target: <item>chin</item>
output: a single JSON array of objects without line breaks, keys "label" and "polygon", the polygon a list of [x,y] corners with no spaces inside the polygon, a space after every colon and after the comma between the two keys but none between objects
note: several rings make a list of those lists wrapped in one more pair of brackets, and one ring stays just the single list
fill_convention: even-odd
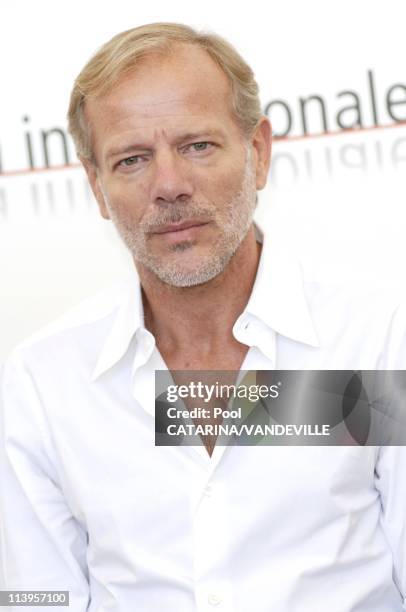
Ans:
[{"label": "chin", "polygon": [[201,257],[188,258],[187,266],[183,260],[175,257],[169,266],[166,261],[164,265],[154,266],[149,269],[163,282],[174,287],[191,287],[206,284],[223,272],[229,260],[219,257],[207,257],[202,261]]}]

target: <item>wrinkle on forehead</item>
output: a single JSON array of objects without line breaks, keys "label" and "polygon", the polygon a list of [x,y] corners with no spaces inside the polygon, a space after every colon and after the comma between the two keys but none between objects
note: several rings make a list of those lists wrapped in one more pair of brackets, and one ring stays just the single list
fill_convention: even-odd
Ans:
[{"label": "wrinkle on forehead", "polygon": [[98,100],[91,104],[92,112],[101,113],[114,113],[120,115],[135,113],[145,116],[155,115],[159,116],[195,112],[209,108],[220,111],[225,108],[232,108],[232,96],[229,90],[221,88],[214,88],[210,90],[199,88],[192,88],[190,83],[182,92],[182,84],[178,82],[166,87],[162,85],[155,90],[150,86],[140,89],[135,79],[132,84],[128,83],[126,87],[119,88],[111,95]]},{"label": "wrinkle on forehead", "polygon": [[[209,114],[205,109],[198,105],[190,105],[185,109],[184,105],[173,105],[171,109],[156,107],[153,112],[151,109],[138,108],[137,113],[132,105],[123,110],[119,113],[110,113],[108,121],[99,122],[100,128],[97,130],[99,134],[119,135],[126,132],[131,132],[135,135],[139,132],[147,132],[151,134],[167,133],[167,134],[175,132],[179,130],[196,131],[206,131],[220,128],[226,124],[225,118],[221,119],[215,115]],[[228,119],[231,123],[233,119],[231,112]],[[102,119],[104,113],[99,117]]]},{"label": "wrinkle on forehead", "polygon": [[198,116],[209,108],[215,107],[218,105],[210,105],[206,102],[189,99],[166,99],[152,102],[148,101],[142,102],[138,102],[130,100],[120,104],[103,105],[100,109],[101,113],[114,113],[118,120],[124,119],[129,117],[150,118],[162,118],[174,116]]}]

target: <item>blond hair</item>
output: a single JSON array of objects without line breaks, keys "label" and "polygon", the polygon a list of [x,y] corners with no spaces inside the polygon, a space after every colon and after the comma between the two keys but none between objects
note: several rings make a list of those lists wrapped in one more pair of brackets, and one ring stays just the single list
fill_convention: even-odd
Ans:
[{"label": "blond hair", "polygon": [[231,44],[221,37],[213,33],[199,32],[188,26],[174,23],[152,23],[128,30],[118,34],[100,48],[84,67],[76,79],[71,95],[68,113],[68,125],[75,144],[78,155],[87,159],[92,159],[90,131],[84,116],[84,106],[87,98],[100,96],[106,93],[144,58],[152,54],[168,52],[178,43],[184,43],[196,45],[204,49],[225,73],[231,83],[233,108],[238,123],[245,136],[251,136],[262,114],[259,98],[259,90],[252,70]]}]

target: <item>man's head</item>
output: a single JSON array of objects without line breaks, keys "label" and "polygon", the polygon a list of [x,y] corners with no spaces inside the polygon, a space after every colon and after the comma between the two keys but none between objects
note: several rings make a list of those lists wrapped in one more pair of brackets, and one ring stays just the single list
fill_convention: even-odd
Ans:
[{"label": "man's head", "polygon": [[107,43],[89,62],[76,80],[69,111],[69,126],[103,216],[112,219],[133,255],[138,268],[145,268],[170,285],[189,286],[206,282],[222,272],[245,237],[251,225],[257,190],[265,185],[270,153],[270,129],[268,121],[261,116],[257,87],[251,70],[229,44],[215,35],[202,35],[185,26],[173,24],[151,24],[120,34]]}]

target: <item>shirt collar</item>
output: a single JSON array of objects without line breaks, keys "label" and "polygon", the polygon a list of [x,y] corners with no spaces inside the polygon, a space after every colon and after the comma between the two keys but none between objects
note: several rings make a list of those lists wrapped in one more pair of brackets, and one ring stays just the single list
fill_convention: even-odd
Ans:
[{"label": "shirt collar", "polygon": [[245,310],[239,318],[236,323],[247,313],[263,323],[268,329],[293,340],[315,347],[320,346],[304,290],[303,272],[298,260],[285,248],[263,232],[257,223],[256,229],[263,244],[257,273],[253,289]]},{"label": "shirt collar", "polygon": [[[310,313],[303,286],[303,277],[300,265],[286,250],[275,244],[269,236],[265,236],[259,225],[256,224],[257,237],[263,244],[259,265],[252,292],[246,307],[237,320],[233,328],[234,335],[243,341],[241,330],[246,327],[247,319],[253,317],[263,328],[257,331],[255,344],[266,350],[275,344],[275,333],[318,348],[319,343]],[[141,287],[135,269],[123,288],[123,297],[114,317],[114,321],[98,357],[91,379],[93,381],[117,363],[126,353],[133,338],[140,329],[145,331]],[[253,338],[251,329],[249,337]],[[252,341],[247,343],[253,345]]]},{"label": "shirt collar", "polygon": [[119,302],[118,308],[115,312],[112,326],[103,345],[91,377],[92,381],[96,380],[99,376],[116,364],[124,355],[127,351],[132,340],[137,331],[144,327],[144,318],[141,289],[138,275],[134,269],[122,288],[122,298]]}]

